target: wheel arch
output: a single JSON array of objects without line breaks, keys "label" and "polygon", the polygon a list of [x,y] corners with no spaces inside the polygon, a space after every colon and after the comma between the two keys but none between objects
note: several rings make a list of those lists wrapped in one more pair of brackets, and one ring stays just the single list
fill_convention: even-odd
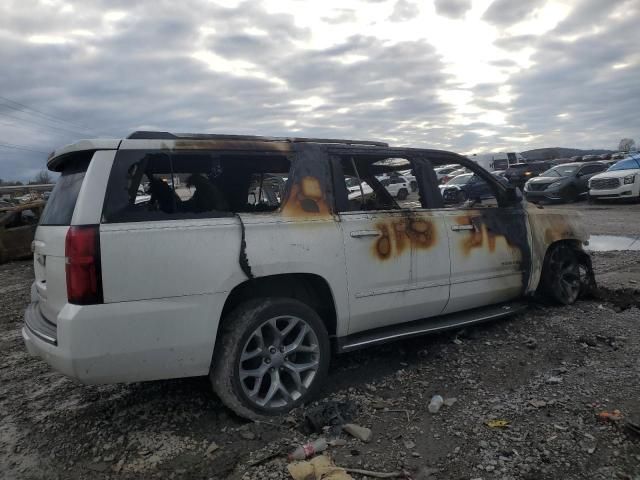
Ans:
[{"label": "wheel arch", "polygon": [[589,283],[588,288],[595,287],[595,279],[590,256],[583,248],[583,242],[577,239],[560,239],[548,244],[544,256],[540,274],[537,279],[536,292],[540,291],[541,282],[542,278],[542,274],[547,267],[550,256],[554,250],[563,246],[566,246],[573,250],[577,257],[579,262],[583,264],[587,271],[588,281]]},{"label": "wheel arch", "polygon": [[229,293],[225,301],[218,325],[218,334],[228,314],[244,301],[257,298],[280,297],[293,298],[306,304],[318,314],[324,323],[330,337],[336,336],[338,316],[334,294],[327,280],[320,275],[309,273],[288,273],[284,274],[276,274],[250,279],[235,286]]}]

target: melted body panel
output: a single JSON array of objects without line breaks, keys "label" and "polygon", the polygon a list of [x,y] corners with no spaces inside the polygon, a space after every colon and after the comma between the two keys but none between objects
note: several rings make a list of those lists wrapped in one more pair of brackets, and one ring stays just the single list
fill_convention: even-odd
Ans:
[{"label": "melted body panel", "polygon": [[582,221],[582,216],[579,212],[569,211],[541,209],[534,207],[530,207],[526,210],[530,230],[532,258],[532,266],[526,293],[534,293],[539,283],[546,253],[549,247],[554,243],[560,241],[573,241],[576,248],[580,248],[589,238],[589,234]]}]

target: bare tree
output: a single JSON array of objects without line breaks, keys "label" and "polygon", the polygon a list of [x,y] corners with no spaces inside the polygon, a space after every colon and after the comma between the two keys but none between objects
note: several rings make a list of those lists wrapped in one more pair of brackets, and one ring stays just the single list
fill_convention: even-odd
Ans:
[{"label": "bare tree", "polygon": [[635,140],[630,138],[624,138],[619,141],[618,151],[625,152],[629,153],[628,152],[634,149],[635,145]]},{"label": "bare tree", "polygon": [[38,173],[30,183],[37,184],[48,184],[53,183],[53,179],[49,172],[45,169],[43,169]]}]

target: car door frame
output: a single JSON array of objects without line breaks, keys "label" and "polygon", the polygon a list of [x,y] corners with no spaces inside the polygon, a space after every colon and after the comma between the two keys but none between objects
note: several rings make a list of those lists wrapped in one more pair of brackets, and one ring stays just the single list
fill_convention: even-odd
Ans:
[{"label": "car door frame", "polygon": [[[449,152],[429,150],[424,150],[425,159],[449,163],[454,162],[468,169],[487,183],[490,188],[495,192],[498,203],[497,207],[488,207],[503,209],[498,215],[509,214],[505,222],[497,222],[485,221],[484,215],[475,215],[474,219],[468,214],[475,210],[441,208],[440,212],[469,220],[473,229],[484,232],[489,231],[492,237],[502,236],[509,245],[520,251],[521,273],[520,290],[523,295],[528,292],[531,278],[532,266],[531,234],[526,210],[521,197],[516,192],[516,187],[503,185],[488,171],[465,157]],[[464,308],[449,310],[455,301],[454,297],[455,293],[454,285],[456,281],[453,260],[456,253],[454,250],[455,240],[452,240],[450,250],[452,261],[452,282],[450,303],[443,313],[450,313]],[[432,182],[423,186],[433,191],[432,195],[437,193],[438,188],[437,183]],[[451,237],[455,232],[447,231],[447,234]],[[487,246],[491,251],[491,239]]]},{"label": "car door frame", "polygon": [[[415,281],[417,256],[412,242],[407,242],[409,248],[403,255],[410,255],[406,285],[388,289],[390,302],[398,301],[397,309],[391,304],[383,306],[382,312],[387,318],[384,323],[375,318],[365,326],[361,314],[356,309],[357,297],[365,294],[371,299],[375,298],[376,292],[354,292],[348,281],[350,315],[349,335],[373,328],[403,323],[439,314],[446,306],[448,298],[450,267],[448,259],[448,241],[439,245],[447,250],[446,254],[438,257],[441,262],[444,258],[443,271],[443,278],[436,281],[420,284]],[[396,205],[397,209],[368,211],[349,212],[347,195],[344,185],[344,172],[340,161],[340,156],[361,156],[395,158],[402,158],[411,161],[418,184],[418,191],[421,199],[432,193],[424,188],[425,181],[424,174],[430,171],[424,167],[424,158],[416,153],[416,149],[378,148],[374,149],[333,148],[328,151],[332,169],[336,216],[343,229],[343,237],[345,241],[345,249],[347,276],[351,275],[348,264],[352,261],[349,257],[346,218],[352,215],[356,216],[369,214],[372,218],[378,216],[391,221],[398,221],[405,226],[426,220],[420,217],[429,213],[424,208],[414,209],[402,208],[386,190],[390,200]],[[387,294],[383,289],[379,289],[379,294]],[[433,180],[437,182],[432,168]],[[428,291],[432,296],[423,295]]]}]

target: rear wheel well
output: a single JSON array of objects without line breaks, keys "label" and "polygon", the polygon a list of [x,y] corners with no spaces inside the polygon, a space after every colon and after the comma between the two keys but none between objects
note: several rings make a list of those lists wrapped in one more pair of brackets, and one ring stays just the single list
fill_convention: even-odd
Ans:
[{"label": "rear wheel well", "polygon": [[226,300],[222,312],[222,316],[218,331],[224,320],[224,318],[240,304],[250,299],[272,297],[283,297],[297,299],[316,311],[325,324],[328,333],[331,337],[336,334],[337,326],[337,316],[333,296],[328,283],[323,277],[313,274],[295,273],[297,274],[285,274],[254,278],[246,281],[238,285],[231,291]]}]

